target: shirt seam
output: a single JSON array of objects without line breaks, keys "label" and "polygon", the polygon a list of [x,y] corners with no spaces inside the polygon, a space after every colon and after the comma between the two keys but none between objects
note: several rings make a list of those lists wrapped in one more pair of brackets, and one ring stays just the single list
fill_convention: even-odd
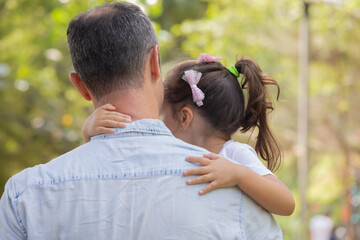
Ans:
[{"label": "shirt seam", "polygon": [[173,169],[149,170],[133,172],[109,173],[97,173],[79,176],[73,175],[66,177],[60,177],[56,179],[54,178],[46,180],[42,180],[26,185],[23,190],[15,193],[15,199],[21,196],[28,188],[40,186],[45,186],[54,185],[62,183],[69,182],[93,180],[128,180],[147,179],[160,177],[167,176],[182,176],[184,169],[175,168]]},{"label": "shirt seam", "polygon": [[244,209],[242,209],[244,198],[244,194],[241,190],[240,204],[239,211],[239,223],[240,233],[241,239],[245,240],[246,239],[245,236],[243,224],[242,211]]},{"label": "shirt seam", "polygon": [[14,203],[13,201],[16,217],[16,219],[19,225],[21,230],[25,237],[25,239],[29,239],[28,238],[27,232],[20,215],[20,211],[18,209],[18,200],[16,196],[14,200],[13,198]]},{"label": "shirt seam", "polygon": [[143,136],[141,137],[148,136],[167,136],[171,137],[172,135],[168,133],[164,132],[153,132],[139,131],[135,130],[133,131],[117,132],[113,134],[105,134],[92,137],[91,136],[91,141],[97,140],[112,139],[121,138],[130,137]]}]

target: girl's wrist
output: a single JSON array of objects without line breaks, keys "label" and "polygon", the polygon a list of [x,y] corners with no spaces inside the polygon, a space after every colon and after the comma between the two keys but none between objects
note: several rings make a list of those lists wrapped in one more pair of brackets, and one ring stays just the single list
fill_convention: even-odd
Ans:
[{"label": "girl's wrist", "polygon": [[236,169],[234,170],[236,171],[238,175],[237,176],[237,186],[241,189],[243,189],[247,181],[249,181],[250,173],[251,175],[251,170],[248,168],[242,165],[237,165]]}]

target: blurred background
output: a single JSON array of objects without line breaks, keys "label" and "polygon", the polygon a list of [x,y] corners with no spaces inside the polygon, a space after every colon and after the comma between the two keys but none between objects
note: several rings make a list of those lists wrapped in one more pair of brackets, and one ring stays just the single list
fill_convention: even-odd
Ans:
[{"label": "blurred background", "polygon": [[[334,223],[333,235],[340,239],[360,239],[360,86],[360,0],[316,0],[306,4],[299,0],[131,0],[142,8],[151,19],[158,35],[161,51],[162,73],[166,73],[175,63],[185,59],[196,59],[201,51],[222,56],[222,62],[229,66],[242,56],[247,56],[256,60],[265,72],[273,76],[281,85],[281,94],[271,118],[271,125],[284,150],[284,159],[281,169],[275,173],[291,190],[295,197],[297,205],[294,214],[289,217],[275,216],[284,232],[284,239],[307,239],[310,234],[309,223],[314,216],[327,214]],[[0,195],[6,182],[13,175],[25,168],[46,162],[82,144],[81,128],[84,121],[93,109],[91,104],[85,101],[70,83],[68,73],[73,70],[66,42],[66,28],[71,19],[80,12],[106,1],[88,0],[0,0]],[[252,144],[252,139],[247,136],[236,135],[235,139]]]}]

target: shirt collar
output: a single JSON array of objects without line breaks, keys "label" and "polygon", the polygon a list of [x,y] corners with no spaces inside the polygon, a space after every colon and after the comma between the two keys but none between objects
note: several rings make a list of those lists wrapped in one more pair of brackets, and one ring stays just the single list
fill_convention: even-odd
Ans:
[{"label": "shirt collar", "polygon": [[171,132],[165,125],[162,121],[154,119],[141,119],[127,124],[126,128],[114,128],[116,133],[112,134],[104,134],[91,137],[91,140],[103,139],[112,138],[119,138],[131,135],[162,135],[173,136]]}]

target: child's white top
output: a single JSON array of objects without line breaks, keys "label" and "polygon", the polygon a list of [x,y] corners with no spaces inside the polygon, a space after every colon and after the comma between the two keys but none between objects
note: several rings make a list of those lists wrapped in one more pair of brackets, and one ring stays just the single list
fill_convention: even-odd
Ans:
[{"label": "child's white top", "polygon": [[263,176],[269,174],[274,175],[270,170],[265,167],[265,166],[260,160],[257,155],[255,151],[251,146],[231,140],[229,140],[224,144],[222,149],[219,154],[220,155],[230,160],[230,159],[237,163],[246,167],[253,171],[259,175]]}]

